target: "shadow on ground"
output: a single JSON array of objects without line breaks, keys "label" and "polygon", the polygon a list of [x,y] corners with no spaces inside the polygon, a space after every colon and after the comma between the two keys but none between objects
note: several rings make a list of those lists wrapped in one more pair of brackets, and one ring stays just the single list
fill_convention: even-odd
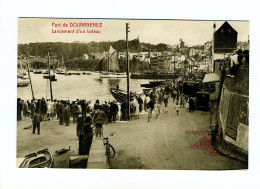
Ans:
[{"label": "shadow on ground", "polygon": [[126,154],[124,150],[119,150],[118,152],[117,150],[116,156],[112,159],[111,164],[111,169],[144,169],[146,168],[144,164],[142,162],[140,157],[130,157]]}]

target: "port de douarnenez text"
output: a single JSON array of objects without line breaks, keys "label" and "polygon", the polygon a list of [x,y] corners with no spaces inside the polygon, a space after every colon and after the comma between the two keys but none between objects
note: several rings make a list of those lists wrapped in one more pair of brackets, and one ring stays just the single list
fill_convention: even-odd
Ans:
[{"label": "port de douarnenez text", "polygon": [[[62,23],[58,23],[52,22],[52,33],[63,33],[67,34],[74,33],[83,33],[100,34],[101,32],[100,28],[102,28],[102,23],[86,22],[78,22]],[[64,29],[64,28],[68,28],[69,29]]]}]

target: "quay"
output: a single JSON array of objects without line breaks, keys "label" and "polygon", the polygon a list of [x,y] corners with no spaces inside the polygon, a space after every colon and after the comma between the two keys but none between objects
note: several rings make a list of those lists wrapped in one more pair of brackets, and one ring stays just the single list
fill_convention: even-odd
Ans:
[{"label": "quay", "polygon": [[[113,145],[116,151],[116,156],[111,161],[110,169],[148,169],[181,170],[217,170],[240,169],[247,169],[247,165],[232,159],[219,155],[210,144],[210,136],[207,132],[210,126],[210,112],[197,110],[193,113],[187,112],[185,108],[180,108],[180,112],[177,116],[175,109],[175,105],[170,98],[167,110],[161,106],[161,113],[157,119],[153,118],[147,123],[147,114],[144,113],[140,114],[140,119],[131,118],[131,120],[126,122],[120,122],[105,124],[103,125],[104,131],[104,137],[109,137],[110,144]],[[70,152],[71,156],[77,156],[78,150],[78,139],[76,135],[76,124],[72,123],[68,126],[59,125],[57,120],[45,121],[41,123],[41,135],[33,135],[31,129],[22,129],[31,124],[31,120],[27,118],[17,122],[17,158],[22,158],[28,154],[41,149],[47,148],[53,153],[57,150],[70,147]],[[107,168],[104,163],[102,167],[96,163],[98,159],[103,159],[100,162],[104,161],[103,145],[103,141],[94,139],[93,144],[90,150],[89,158],[92,162],[88,168]],[[93,154],[93,149],[97,149],[95,154]]]}]

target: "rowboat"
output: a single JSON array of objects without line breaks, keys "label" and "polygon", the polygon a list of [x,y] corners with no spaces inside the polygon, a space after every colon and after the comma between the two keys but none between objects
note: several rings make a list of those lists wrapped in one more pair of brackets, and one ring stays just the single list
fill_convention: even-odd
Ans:
[{"label": "rowboat", "polygon": [[17,78],[17,87],[25,87],[29,85],[30,83],[29,79],[23,78]]},{"label": "rowboat", "polygon": [[26,155],[23,161],[20,165],[19,168],[51,168],[53,165],[53,159],[52,155],[48,149],[44,149],[37,152]]},{"label": "rowboat", "polygon": [[[127,92],[123,90],[112,88],[111,87],[110,91],[112,95],[117,101],[122,102],[127,102]],[[136,96],[134,92],[133,94],[131,91],[130,96],[130,98],[132,98]]]}]

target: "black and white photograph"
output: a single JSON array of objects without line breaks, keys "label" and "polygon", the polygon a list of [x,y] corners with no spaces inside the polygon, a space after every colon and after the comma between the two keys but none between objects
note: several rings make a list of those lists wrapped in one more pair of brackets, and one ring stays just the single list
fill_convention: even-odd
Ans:
[{"label": "black and white photograph", "polygon": [[46,168],[152,170],[248,170],[249,118],[249,90],[250,24],[249,20],[203,20],[145,19],[118,19],[36,18],[21,17],[17,19],[18,24],[17,53],[17,93],[16,168]]}]

